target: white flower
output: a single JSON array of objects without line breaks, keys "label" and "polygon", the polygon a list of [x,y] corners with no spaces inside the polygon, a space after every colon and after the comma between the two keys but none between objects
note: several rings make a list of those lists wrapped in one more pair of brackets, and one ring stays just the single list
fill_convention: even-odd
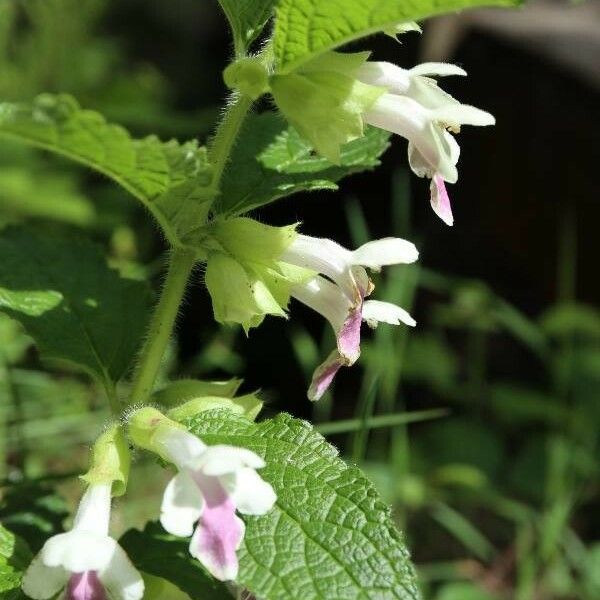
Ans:
[{"label": "white flower", "polygon": [[323,316],[329,321],[335,333],[337,347],[315,371],[308,393],[310,400],[318,400],[325,392],[342,366],[350,366],[360,357],[361,324],[364,320],[374,328],[380,321],[397,325],[402,322],[413,327],[416,323],[405,310],[393,304],[379,301],[364,301],[374,289],[365,267],[378,271],[385,265],[412,263],[418,259],[418,251],[412,243],[398,238],[387,238],[369,242],[353,252],[330,240],[299,235],[283,254],[281,260],[322,274],[292,288],[291,295]]},{"label": "white flower", "polygon": [[467,75],[464,70],[454,65],[443,63],[426,63],[407,70],[386,62],[367,62],[359,69],[358,78],[364,83],[388,89],[363,116],[367,123],[405,137],[409,142],[409,160],[411,168],[417,176],[431,178],[431,204],[437,215],[450,226],[454,223],[449,199],[444,182],[455,183],[458,178],[457,164],[461,150],[450,132],[459,133],[461,125],[487,126],[495,124],[495,119],[491,114],[471,106],[462,104],[438,87],[432,76]]},{"label": "white flower", "polygon": [[169,533],[182,537],[191,537],[189,550],[214,577],[223,581],[236,579],[238,571],[238,561],[236,553],[243,539],[245,528],[243,521],[236,515],[236,510],[245,515],[262,515],[270,511],[276,500],[276,495],[272,487],[257,474],[255,470],[265,466],[264,461],[254,453],[246,449],[223,445],[207,446],[198,438],[185,430],[167,427],[157,433],[154,442],[162,455],[177,467],[178,473],[169,483],[164,493],[161,509],[161,523]]},{"label": "white flower", "polygon": [[54,536],[46,542],[25,573],[22,586],[25,593],[35,600],[46,600],[65,590],[61,598],[67,600],[139,600],[143,597],[144,585],[142,578],[118,543],[108,535],[111,498],[111,483],[90,485],[81,500],[71,531]]}]

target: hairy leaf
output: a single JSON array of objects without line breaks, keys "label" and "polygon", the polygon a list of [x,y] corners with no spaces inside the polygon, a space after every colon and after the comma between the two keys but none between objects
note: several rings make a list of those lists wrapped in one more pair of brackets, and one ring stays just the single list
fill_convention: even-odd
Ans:
[{"label": "hairy leaf", "polygon": [[45,358],[67,362],[81,367],[107,385],[118,380],[129,366],[147,322],[149,293],[146,283],[123,278],[114,270],[109,268],[100,249],[88,241],[38,235],[24,229],[11,228],[0,233],[0,309],[21,323],[34,340]]},{"label": "hairy leaf", "polygon": [[363,0],[352,2],[345,0],[280,0],[276,10],[276,20],[274,42],[277,71],[281,73],[289,72],[308,60],[321,53],[337,47],[356,39],[389,29],[398,24],[408,21],[420,20],[430,16],[482,5],[506,5],[517,4],[520,0]]},{"label": "hairy leaf", "polygon": [[93,168],[114,180],[142,202],[156,218],[169,242],[175,246],[186,245],[194,232],[204,224],[210,205],[208,188],[210,173],[204,148],[199,148],[195,142],[188,142],[182,145],[174,140],[163,142],[153,136],[138,140],[132,139],[127,131],[119,126],[110,124],[98,113],[82,109],[71,96],[43,94],[31,104],[0,103],[0,134],[59,154]]},{"label": "hairy leaf", "polygon": [[367,128],[365,136],[342,146],[340,165],[336,165],[314,154],[309,144],[277,114],[269,112],[249,118],[232,156],[229,169],[223,181],[222,194],[213,207],[216,213],[241,214],[299,191],[327,189],[337,190],[336,182],[348,175],[379,166],[379,156],[388,148],[389,134],[376,128]]},{"label": "hairy leaf", "polygon": [[236,49],[240,52],[244,52],[252,42],[255,39],[259,36],[273,12],[273,8],[275,4],[275,0],[218,0],[229,21],[234,37]]},{"label": "hairy leaf", "polygon": [[25,597],[20,588],[23,574],[32,558],[28,547],[22,540],[6,529],[0,523],[0,598],[7,600],[17,600]]},{"label": "hairy leaf", "polygon": [[267,465],[260,474],[272,484],[278,495],[277,505],[267,515],[260,517],[245,517],[246,533],[240,552],[240,569],[238,583],[260,598],[275,598],[279,600],[346,599],[414,599],[419,597],[413,569],[402,537],[392,522],[389,509],[380,499],[374,488],[358,468],[346,465],[339,457],[336,450],[307,423],[284,414],[258,425],[224,411],[211,411],[186,422],[191,430],[209,444],[228,444],[248,448],[265,458]]},{"label": "hairy leaf", "polygon": [[216,581],[201,567],[199,562],[190,555],[188,550],[189,542],[165,533],[159,525],[154,523],[149,523],[142,532],[135,530],[128,530],[119,541],[122,546],[132,561],[139,570],[154,576],[165,579],[176,585],[180,590],[188,594],[192,600],[220,600],[231,597],[224,584]]}]

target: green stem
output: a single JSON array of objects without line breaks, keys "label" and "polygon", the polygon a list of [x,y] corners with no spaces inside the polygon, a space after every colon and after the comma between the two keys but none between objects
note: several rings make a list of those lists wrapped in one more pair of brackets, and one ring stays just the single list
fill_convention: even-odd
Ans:
[{"label": "green stem", "polygon": [[228,106],[211,144],[209,150],[209,159],[213,167],[213,178],[212,189],[216,194],[219,190],[222,177],[224,172],[236,139],[253,101],[246,96],[236,94]]},{"label": "green stem", "polygon": [[134,378],[130,400],[132,404],[145,402],[151,393],[159,370],[162,359],[170,338],[189,277],[195,262],[195,253],[178,249],[171,252],[168,272],[159,303],[156,308],[151,321],[148,336],[141,352],[136,373]]}]

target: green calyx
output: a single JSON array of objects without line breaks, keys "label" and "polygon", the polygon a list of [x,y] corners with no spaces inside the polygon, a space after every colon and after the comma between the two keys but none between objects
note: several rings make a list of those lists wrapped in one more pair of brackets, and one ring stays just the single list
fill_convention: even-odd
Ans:
[{"label": "green calyx", "polygon": [[113,483],[112,490],[113,496],[122,496],[126,490],[131,461],[129,448],[120,425],[114,424],[98,438],[92,449],[91,466],[87,473],[80,478],[90,485]]},{"label": "green calyx", "polygon": [[257,57],[244,57],[229,65],[224,71],[223,75],[226,85],[230,88],[237,91],[253,100],[257,99],[261,96],[269,91],[269,74],[263,60]]},{"label": "green calyx", "polygon": [[208,257],[204,281],[211,296],[215,319],[222,324],[241,324],[247,334],[251,328],[261,324],[266,315],[285,317],[292,287],[313,276],[313,272],[288,265],[279,259],[296,237],[296,225],[285,227],[272,227],[241,217],[227,220],[216,221],[211,228],[213,248]]},{"label": "green calyx", "polygon": [[179,429],[186,430],[185,427],[167,417],[158,410],[152,407],[144,407],[137,410],[131,414],[128,420],[128,431],[130,438],[136,446],[155,453],[167,460],[163,455],[161,446],[155,442],[158,433],[171,429]]},{"label": "green calyx", "polygon": [[271,91],[276,104],[280,110],[293,127],[312,144],[317,152],[335,164],[340,162],[340,146],[364,135],[363,113],[371,108],[385,90],[380,88],[362,83],[356,77],[359,68],[367,60],[369,53],[344,54],[333,52],[328,52],[310,61],[294,72],[283,75],[274,75],[270,80]]},{"label": "green calyx", "polygon": [[174,420],[179,422],[183,422],[188,419],[194,417],[202,412],[218,409],[223,409],[228,410],[237,415],[243,416],[252,421],[254,421],[262,409],[263,403],[258,397],[257,393],[254,393],[232,398],[228,398],[220,396],[205,396],[192,399],[173,409],[168,412],[168,416]]}]

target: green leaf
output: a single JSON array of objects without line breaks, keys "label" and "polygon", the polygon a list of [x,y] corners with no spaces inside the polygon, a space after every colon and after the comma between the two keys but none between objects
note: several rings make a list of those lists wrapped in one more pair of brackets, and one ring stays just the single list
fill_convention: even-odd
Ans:
[{"label": "green leaf", "polygon": [[393,524],[389,508],[380,499],[373,486],[358,468],[345,464],[331,445],[307,423],[282,414],[274,419],[255,424],[224,411],[211,411],[188,421],[187,425],[208,444],[228,444],[248,448],[263,457],[268,465],[260,473],[276,490],[278,497],[276,505],[267,515],[260,517],[245,517],[246,535],[239,551],[240,571],[237,583],[249,590],[257,597],[281,600],[304,599],[414,599],[419,597],[414,574],[402,536]]},{"label": "green leaf", "polygon": [[30,562],[32,557],[28,547],[22,540],[6,529],[0,523],[0,597],[4,600],[17,600],[25,597],[20,588],[23,574]]},{"label": "green leaf", "polygon": [[147,321],[149,293],[146,283],[123,278],[114,270],[109,268],[100,249],[88,241],[38,235],[24,229],[11,228],[0,233],[0,309],[21,323],[34,339],[44,358],[68,362],[81,367],[106,385],[116,382],[126,371],[136,351]]},{"label": "green leaf", "polygon": [[63,532],[62,522],[68,514],[68,510],[64,501],[55,491],[46,484],[35,482],[25,482],[7,488],[0,504],[0,522],[23,539],[34,553],[39,551],[46,540],[53,535]]},{"label": "green leaf", "polygon": [[81,109],[71,96],[43,94],[31,104],[0,103],[0,134],[51,151],[88,166],[111,178],[143,203],[157,220],[169,242],[176,247],[190,243],[195,231],[204,224],[210,206],[208,186],[211,177],[205,150],[192,141],[181,145],[176,141],[163,142],[153,136],[138,140],[132,139],[127,131],[118,125],[109,124],[99,113]]},{"label": "green leaf", "polygon": [[392,28],[401,23],[418,20],[435,15],[483,5],[516,5],[520,0],[363,0],[352,2],[345,0],[280,0],[276,10],[274,44],[277,72],[282,73],[289,72],[319,54],[360,38]]},{"label": "green leaf", "polygon": [[192,600],[220,600],[231,597],[225,584],[216,581],[201,567],[199,562],[188,553],[189,541],[166,534],[158,524],[149,523],[142,532],[133,529],[126,532],[119,542],[135,565],[139,570],[154,576],[162,578],[174,584],[182,591],[188,594]]},{"label": "green leaf", "polygon": [[259,36],[273,12],[273,8],[275,4],[275,0],[218,0],[221,6],[226,15],[231,27],[234,38],[236,51],[239,54],[243,54],[251,43]]},{"label": "green leaf", "polygon": [[340,164],[336,165],[314,154],[310,145],[292,128],[288,127],[284,120],[275,113],[269,112],[249,118],[232,155],[229,169],[223,180],[222,194],[213,207],[216,213],[232,215],[241,214],[299,191],[337,190],[336,182],[348,175],[373,168],[379,165],[379,158],[388,147],[389,134],[379,129],[368,128],[364,137],[342,146]]}]

